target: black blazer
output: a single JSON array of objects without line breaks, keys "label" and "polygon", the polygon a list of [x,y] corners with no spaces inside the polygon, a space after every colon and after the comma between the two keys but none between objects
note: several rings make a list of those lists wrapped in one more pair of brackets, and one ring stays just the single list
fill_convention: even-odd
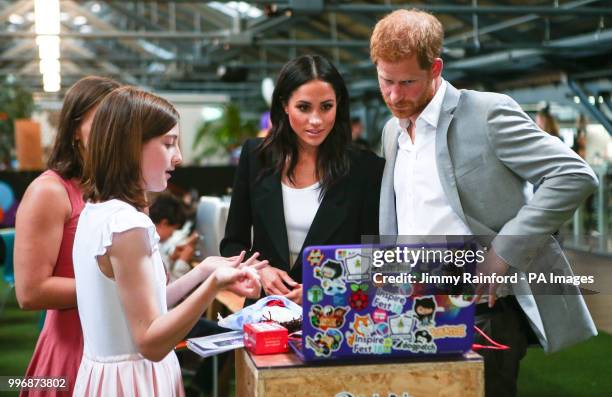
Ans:
[{"label": "black blazer", "polygon": [[[259,251],[261,259],[266,259],[275,267],[287,271],[294,280],[301,283],[302,277],[302,252],[304,247],[314,245],[343,244],[360,244],[362,235],[378,235],[379,199],[384,160],[371,152],[360,149],[351,150],[349,173],[329,189],[321,202],[308,232],[301,253],[290,270],[288,241],[285,222],[280,172],[275,172],[258,179],[262,166],[256,150],[263,139],[250,139],[243,146],[234,184],[224,238],[220,245],[220,253],[225,256],[238,255],[242,249],[250,253]],[[251,227],[253,239],[251,244]]]}]

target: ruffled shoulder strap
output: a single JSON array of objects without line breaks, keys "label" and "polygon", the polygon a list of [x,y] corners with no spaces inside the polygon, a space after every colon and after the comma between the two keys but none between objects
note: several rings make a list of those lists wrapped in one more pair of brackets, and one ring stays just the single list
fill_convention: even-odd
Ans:
[{"label": "ruffled shoulder strap", "polygon": [[96,256],[104,255],[108,249],[112,244],[113,234],[120,233],[136,228],[142,228],[146,230],[149,238],[151,252],[156,252],[159,248],[159,236],[151,219],[145,214],[136,210],[135,208],[126,203],[121,202],[108,216],[108,221],[102,226],[100,243],[97,249]]}]

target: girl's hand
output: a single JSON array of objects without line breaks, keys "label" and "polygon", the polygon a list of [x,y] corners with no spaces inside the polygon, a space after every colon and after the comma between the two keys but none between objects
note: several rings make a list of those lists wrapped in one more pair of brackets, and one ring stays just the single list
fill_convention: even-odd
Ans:
[{"label": "girl's hand", "polygon": [[206,276],[205,278],[215,270],[220,267],[227,266],[242,269],[248,267],[258,270],[265,268],[269,265],[267,260],[261,261],[258,260],[259,253],[257,252],[253,254],[250,258],[243,262],[246,252],[242,251],[240,255],[226,258],[227,257],[215,256],[210,256],[205,259],[195,267],[200,269]]},{"label": "girl's hand", "polygon": [[224,266],[216,269],[213,274],[215,285],[220,289],[227,289],[241,296],[245,296],[249,298],[257,298],[260,292],[261,286],[257,272],[251,267],[247,267],[239,269],[229,266]]}]

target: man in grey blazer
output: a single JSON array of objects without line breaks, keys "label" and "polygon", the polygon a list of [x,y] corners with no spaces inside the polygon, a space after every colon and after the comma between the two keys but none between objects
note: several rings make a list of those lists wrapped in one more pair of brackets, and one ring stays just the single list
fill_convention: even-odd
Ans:
[{"label": "man in grey blazer", "polygon": [[[541,131],[510,97],[505,95],[456,89],[441,77],[443,63],[440,57],[443,41],[443,26],[433,15],[417,10],[397,10],[378,22],[372,34],[370,45],[371,58],[376,66],[382,96],[394,117],[387,122],[383,130],[382,149],[386,161],[380,197],[380,235],[492,235],[493,242],[482,272],[502,274],[553,271],[557,274],[572,275],[569,263],[552,235],[597,186],[597,180],[590,167],[559,140]],[[549,353],[596,335],[595,327],[578,288],[570,284],[547,286],[544,292],[531,291],[535,287],[520,278],[508,291],[490,284],[488,303],[477,304],[477,324],[495,340],[511,347],[508,351],[480,350],[485,359],[486,396],[514,396],[520,361],[524,356],[530,335]],[[529,200],[524,193],[526,181],[539,187]]]}]

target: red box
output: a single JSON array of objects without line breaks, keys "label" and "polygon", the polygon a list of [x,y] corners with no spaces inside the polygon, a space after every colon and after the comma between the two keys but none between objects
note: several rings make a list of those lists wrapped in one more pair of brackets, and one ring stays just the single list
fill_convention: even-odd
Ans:
[{"label": "red box", "polygon": [[244,325],[244,343],[246,348],[252,353],[257,355],[283,353],[288,351],[288,332],[286,328],[274,322],[260,322],[262,323],[248,324]]}]

